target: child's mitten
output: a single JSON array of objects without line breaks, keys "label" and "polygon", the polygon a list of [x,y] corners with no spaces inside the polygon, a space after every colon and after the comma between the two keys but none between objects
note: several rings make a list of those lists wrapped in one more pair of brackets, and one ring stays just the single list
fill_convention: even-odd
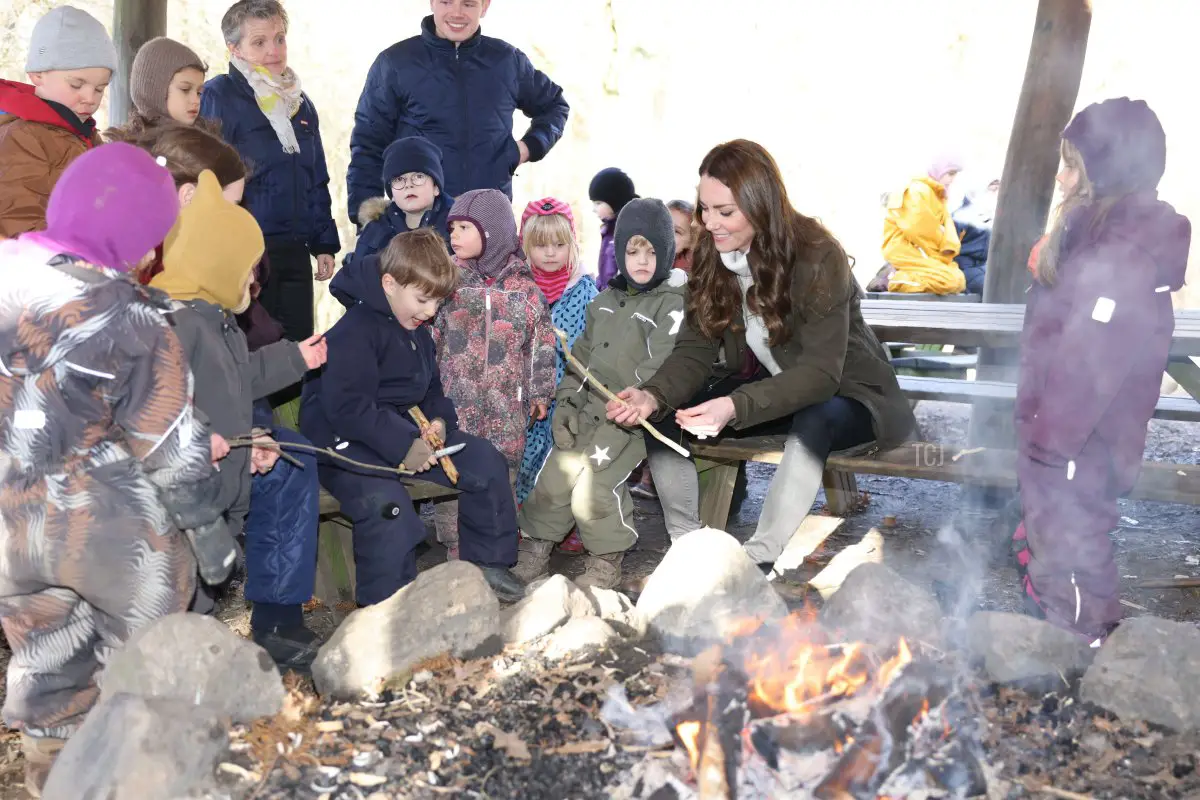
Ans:
[{"label": "child's mitten", "polygon": [[567,404],[559,403],[553,416],[552,433],[555,445],[561,449],[568,450],[575,446],[575,437],[579,432],[579,415],[577,410]]},{"label": "child's mitten", "polygon": [[419,470],[428,463],[433,454],[434,450],[424,439],[417,438],[410,447],[404,459],[403,464],[404,468],[413,471]]}]

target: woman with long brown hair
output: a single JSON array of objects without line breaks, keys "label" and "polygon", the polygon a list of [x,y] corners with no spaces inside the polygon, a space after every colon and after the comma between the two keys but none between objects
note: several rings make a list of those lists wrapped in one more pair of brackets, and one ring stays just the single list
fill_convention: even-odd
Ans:
[{"label": "woman with long brown hair", "polygon": [[[841,245],[823,225],[793,209],[776,162],[760,144],[738,139],[711,149],[700,166],[697,210],[698,232],[685,323],[670,357],[649,381],[619,393],[626,404],[609,403],[608,418],[630,426],[647,417],[669,436],[715,437],[731,426],[735,436],[787,434],[784,454],[766,499],[755,535],[744,546],[756,563],[773,564],[810,509],[820,487],[824,463],[831,452],[874,446],[886,448],[899,444],[915,426],[884,349],[860,316],[860,291]],[[647,436],[648,456],[672,539],[699,527],[698,480],[694,464]]]}]

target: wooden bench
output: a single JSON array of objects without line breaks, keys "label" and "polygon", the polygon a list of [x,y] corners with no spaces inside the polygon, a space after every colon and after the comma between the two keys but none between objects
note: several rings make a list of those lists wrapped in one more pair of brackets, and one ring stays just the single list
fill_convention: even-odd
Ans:
[{"label": "wooden bench", "polygon": [[931,302],[974,303],[982,302],[982,295],[965,293],[946,295],[941,295],[930,293],[875,292],[868,291],[863,293],[868,300],[885,300]]},{"label": "wooden bench", "polygon": [[[330,607],[340,603],[354,603],[355,567],[353,552],[352,525],[342,514],[337,500],[325,490],[320,489],[319,514],[320,518],[317,569],[314,596]],[[425,481],[414,480],[404,483],[410,497],[415,502],[445,499],[458,495],[458,491]]]},{"label": "wooden bench", "polygon": [[[833,455],[827,460],[823,480],[827,507],[832,514],[841,515],[851,510],[860,499],[855,474],[871,474],[889,477],[931,480],[1011,489],[1016,486],[1016,452],[1006,450],[986,450],[975,453],[935,443],[911,442],[892,450],[860,455]],[[702,477],[700,515],[704,524],[723,529],[727,523],[739,462],[779,464],[783,454],[784,436],[725,440],[711,444],[696,443],[692,447]],[[1130,498],[1200,505],[1200,466],[1146,461]]]},{"label": "wooden bench", "polygon": [[[827,508],[836,515],[852,510],[859,498],[856,474],[874,474],[892,477],[916,478],[995,487],[1016,486],[1015,451],[987,450],[980,454],[960,455],[939,444],[915,442],[887,452],[853,456],[835,455],[828,459],[823,477]],[[780,463],[785,439],[781,436],[725,440],[717,443],[696,442],[692,447],[701,477],[700,515],[704,524],[723,529],[727,523],[739,462]],[[969,381],[943,378],[899,376],[900,387],[911,401],[928,400],[968,403],[980,400],[1012,404],[1016,397],[1016,384],[993,381]],[[1200,505],[1200,467],[1147,462],[1131,497]],[[1155,419],[1200,422],[1200,402],[1190,397],[1165,397],[1160,397],[1154,415]]]},{"label": "wooden bench", "polygon": [[[972,347],[982,346],[996,349],[1017,348],[1023,323],[1025,306],[1021,304],[969,303],[919,303],[891,300],[868,300],[862,302],[863,318],[881,341]],[[1175,330],[1170,353],[1172,360],[1182,362],[1193,356],[1200,356],[1200,311],[1176,310],[1175,315]]]}]

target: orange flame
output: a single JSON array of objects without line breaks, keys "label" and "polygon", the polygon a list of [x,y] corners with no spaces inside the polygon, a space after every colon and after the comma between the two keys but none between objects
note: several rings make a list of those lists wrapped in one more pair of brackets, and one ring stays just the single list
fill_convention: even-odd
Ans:
[{"label": "orange flame", "polygon": [[686,721],[681,723],[675,728],[678,734],[688,752],[693,771],[697,769],[700,760],[699,739],[699,735],[701,728],[701,723],[696,721]]},{"label": "orange flame", "polygon": [[886,687],[901,668],[912,662],[912,655],[905,640],[902,636],[898,642],[897,655],[883,664],[880,668],[877,679],[878,684],[882,687]]}]

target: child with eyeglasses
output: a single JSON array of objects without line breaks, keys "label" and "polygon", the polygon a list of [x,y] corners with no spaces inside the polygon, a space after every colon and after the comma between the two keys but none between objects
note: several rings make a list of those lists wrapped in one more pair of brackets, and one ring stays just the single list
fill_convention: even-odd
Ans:
[{"label": "child with eyeglasses", "polygon": [[395,235],[423,227],[434,228],[446,241],[449,250],[449,233],[447,218],[454,199],[443,192],[442,152],[434,143],[422,137],[412,136],[396,140],[384,151],[384,167],[382,178],[385,195],[365,201],[358,210],[357,219],[362,227],[354,252],[345,257],[345,265],[382,251]]}]

